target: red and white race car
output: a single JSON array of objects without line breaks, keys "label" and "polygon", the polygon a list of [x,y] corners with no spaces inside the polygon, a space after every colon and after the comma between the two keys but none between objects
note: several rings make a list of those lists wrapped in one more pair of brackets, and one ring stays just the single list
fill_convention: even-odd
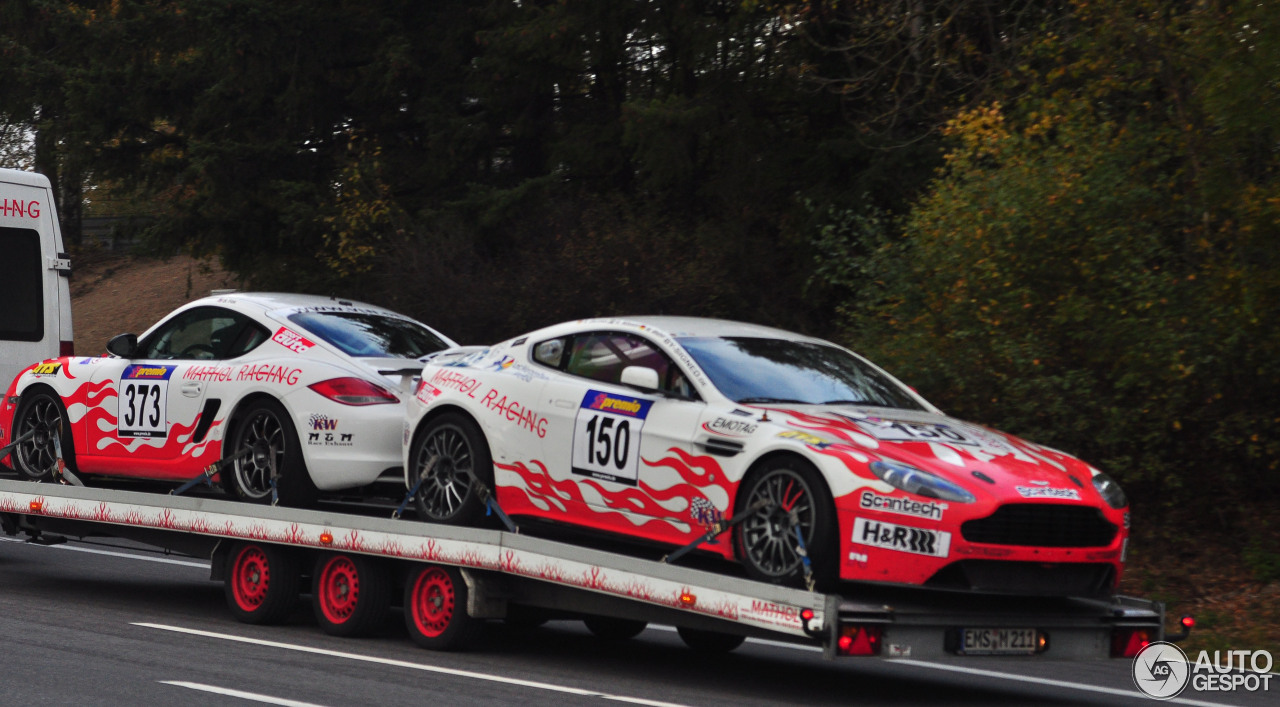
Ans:
[{"label": "red and white race car", "polygon": [[386,471],[399,469],[405,393],[397,387],[420,369],[422,356],[457,345],[442,334],[397,313],[362,303],[315,296],[233,292],[201,299],[180,307],[141,336],[122,334],[108,344],[109,357],[57,357],[30,367],[14,381],[0,410],[0,445],[30,435],[12,451],[13,466],[27,479],[49,479],[56,466],[59,449],[68,468],[83,474],[180,481],[193,478],[212,463],[243,449],[247,452],[220,474],[224,487],[243,500],[264,501],[272,497],[273,481],[281,503],[304,506],[320,491],[366,486]]},{"label": "red and white race car", "polygon": [[693,318],[589,319],[542,329],[483,350],[457,350],[430,357],[408,407],[404,467],[419,512],[427,521],[475,524],[483,511],[472,478],[494,485],[498,504],[510,515],[544,519],[672,546],[687,545],[727,519],[746,512],[745,521],[700,548],[739,562],[753,578],[795,585],[803,576],[801,539],[817,581],[875,581],[971,590],[1081,596],[1109,593],[1119,580],[1128,533],[1127,498],[1111,478],[1072,456],[945,415],[902,383],[854,353],[831,343],[762,326]]}]

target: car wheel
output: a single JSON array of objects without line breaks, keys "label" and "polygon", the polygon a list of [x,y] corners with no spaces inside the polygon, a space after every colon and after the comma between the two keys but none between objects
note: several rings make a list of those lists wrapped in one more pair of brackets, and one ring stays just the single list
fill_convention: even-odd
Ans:
[{"label": "car wheel", "polygon": [[64,463],[69,467],[73,466],[73,449],[69,421],[64,406],[57,396],[44,390],[38,390],[24,395],[13,428],[13,440],[34,431],[31,438],[19,444],[13,451],[14,466],[24,479],[34,481],[48,481],[54,479],[60,444]]},{"label": "car wheel", "polygon": [[592,634],[601,639],[608,641],[621,641],[633,638],[643,632],[647,626],[647,622],[640,620],[625,619],[609,617],[590,617],[583,620],[586,627]]},{"label": "car wheel", "polygon": [[299,595],[300,571],[296,555],[287,549],[268,544],[239,543],[232,548],[229,569],[223,590],[229,608],[238,620],[252,624],[265,624],[278,623],[288,618],[295,606]]},{"label": "car wheel", "polygon": [[406,626],[413,641],[419,646],[433,650],[454,650],[465,648],[473,637],[479,624],[467,612],[468,588],[457,568],[429,565],[414,569],[406,583],[403,603]]},{"label": "car wheel", "polygon": [[375,559],[360,555],[335,554],[323,556],[317,561],[313,574],[313,607],[318,622],[325,632],[331,635],[348,637],[366,635],[376,630],[384,623],[389,611],[392,583],[385,565]]},{"label": "car wheel", "polygon": [[677,627],[677,631],[680,637],[689,648],[695,651],[705,653],[727,653],[739,647],[745,640],[746,636],[681,627]]},{"label": "car wheel", "polygon": [[296,430],[285,409],[274,400],[260,399],[251,403],[238,415],[230,448],[223,451],[228,456],[249,449],[247,456],[237,459],[230,468],[222,472],[224,487],[237,499],[251,502],[268,503],[272,500],[272,479],[275,479],[278,502],[283,505],[298,507],[310,506],[319,495],[305,466]]},{"label": "car wheel", "polygon": [[737,527],[736,538],[739,558],[751,578],[778,584],[804,586],[804,571],[799,541],[793,527],[793,521],[800,529],[815,581],[823,587],[831,581],[836,564],[837,545],[835,513],[829,490],[816,469],[806,461],[795,457],[777,457],[759,465],[749,473],[743,484],[737,508],[747,508],[762,500],[769,504],[751,515]]},{"label": "car wheel", "polygon": [[477,525],[482,517],[484,507],[471,476],[492,487],[493,469],[489,448],[482,432],[471,420],[458,413],[445,413],[430,421],[416,441],[410,461],[409,483],[418,487],[414,502],[421,519],[431,522],[459,525]]}]

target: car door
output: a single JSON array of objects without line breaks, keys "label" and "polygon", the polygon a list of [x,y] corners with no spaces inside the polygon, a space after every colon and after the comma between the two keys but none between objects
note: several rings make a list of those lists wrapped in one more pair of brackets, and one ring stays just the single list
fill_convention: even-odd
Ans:
[{"label": "car door", "polygon": [[[89,433],[98,435],[95,452],[105,457],[100,464],[104,471],[157,478],[182,478],[193,475],[214,459],[197,458],[212,419],[221,404],[224,393],[218,390],[234,381],[233,366],[227,362],[266,339],[267,331],[244,315],[224,308],[208,306],[185,310],[171,317],[138,343],[137,354],[129,359],[114,359],[95,370],[94,380],[114,379],[117,403],[114,425],[101,424]],[[216,395],[207,396],[212,387]]]},{"label": "car door", "polygon": [[[552,428],[562,432],[543,439],[544,455],[556,478],[566,474],[577,482],[582,502],[597,509],[620,511],[632,515],[673,519],[686,517],[693,502],[682,474],[689,468],[686,459],[693,454],[692,441],[704,405],[699,399],[677,395],[676,390],[689,391],[677,366],[649,340],[632,332],[600,331],[578,334],[553,343],[541,342],[534,347],[534,359],[546,365],[552,351],[563,351],[557,366],[562,373],[551,378],[543,388]],[[648,391],[621,384],[622,371],[629,366],[649,367],[658,373],[659,390]]]}]

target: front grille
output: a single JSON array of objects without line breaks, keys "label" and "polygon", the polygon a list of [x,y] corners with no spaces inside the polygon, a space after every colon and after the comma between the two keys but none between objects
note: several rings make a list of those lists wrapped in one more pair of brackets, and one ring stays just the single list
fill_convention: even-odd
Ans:
[{"label": "front grille", "polygon": [[961,526],[961,534],[968,542],[1001,545],[1048,547],[1104,547],[1110,545],[1119,529],[1107,520],[1097,508],[1085,506],[1050,504],[1010,504],[999,507],[991,516],[964,522]]}]

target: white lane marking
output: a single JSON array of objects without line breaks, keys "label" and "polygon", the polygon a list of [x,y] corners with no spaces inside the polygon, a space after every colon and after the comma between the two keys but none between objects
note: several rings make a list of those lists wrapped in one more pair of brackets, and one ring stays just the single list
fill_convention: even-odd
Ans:
[{"label": "white lane marking", "polygon": [[[824,649],[821,647],[760,638],[748,638],[747,642],[758,645],[765,645],[785,648],[806,651],[822,653]],[[650,624],[647,628],[653,630],[665,631],[675,633],[677,628],[670,626]]]},{"label": "white lane marking", "polygon": [[[952,671],[994,678],[1020,681],[1129,697],[1144,697],[1138,690],[1124,690],[1044,678],[1040,678],[967,667],[933,663],[909,659],[885,659],[889,662],[947,671]],[[767,639],[747,638],[749,643],[767,645],[803,651],[823,652],[823,648]],[[1223,703],[1217,703],[1181,698],[1173,698],[1169,703],[1190,705],[1198,707],[1231,707]],[[675,627],[649,625],[648,629],[675,632]]]},{"label": "white lane marking", "polygon": [[166,625],[134,621],[132,625],[192,635],[276,648],[345,659],[411,669],[568,694],[600,698],[613,701],[657,707],[687,707],[681,704],[606,693],[573,687],[506,677],[498,675],[455,669],[318,648]]},{"label": "white lane marking", "polygon": [[152,562],[208,569],[211,565],[207,562],[189,561],[129,553],[94,549],[64,544],[52,545],[38,545],[14,538],[0,538],[0,540],[25,544],[29,544],[40,547],[65,550],[148,561]]},{"label": "white lane marking", "polygon": [[[912,666],[1022,682],[1135,698],[1146,698],[1137,689],[1127,690],[1090,685],[1046,678],[1040,678],[967,667],[925,662],[911,659],[887,659],[889,662]],[[1224,703],[1210,702],[1179,697],[1167,700],[1165,704],[1183,704],[1198,707],[1230,707]]]},{"label": "white lane marking", "polygon": [[163,684],[170,685],[258,702],[289,707],[323,707],[314,703],[305,702],[218,687],[214,686],[182,681],[157,681]]}]

